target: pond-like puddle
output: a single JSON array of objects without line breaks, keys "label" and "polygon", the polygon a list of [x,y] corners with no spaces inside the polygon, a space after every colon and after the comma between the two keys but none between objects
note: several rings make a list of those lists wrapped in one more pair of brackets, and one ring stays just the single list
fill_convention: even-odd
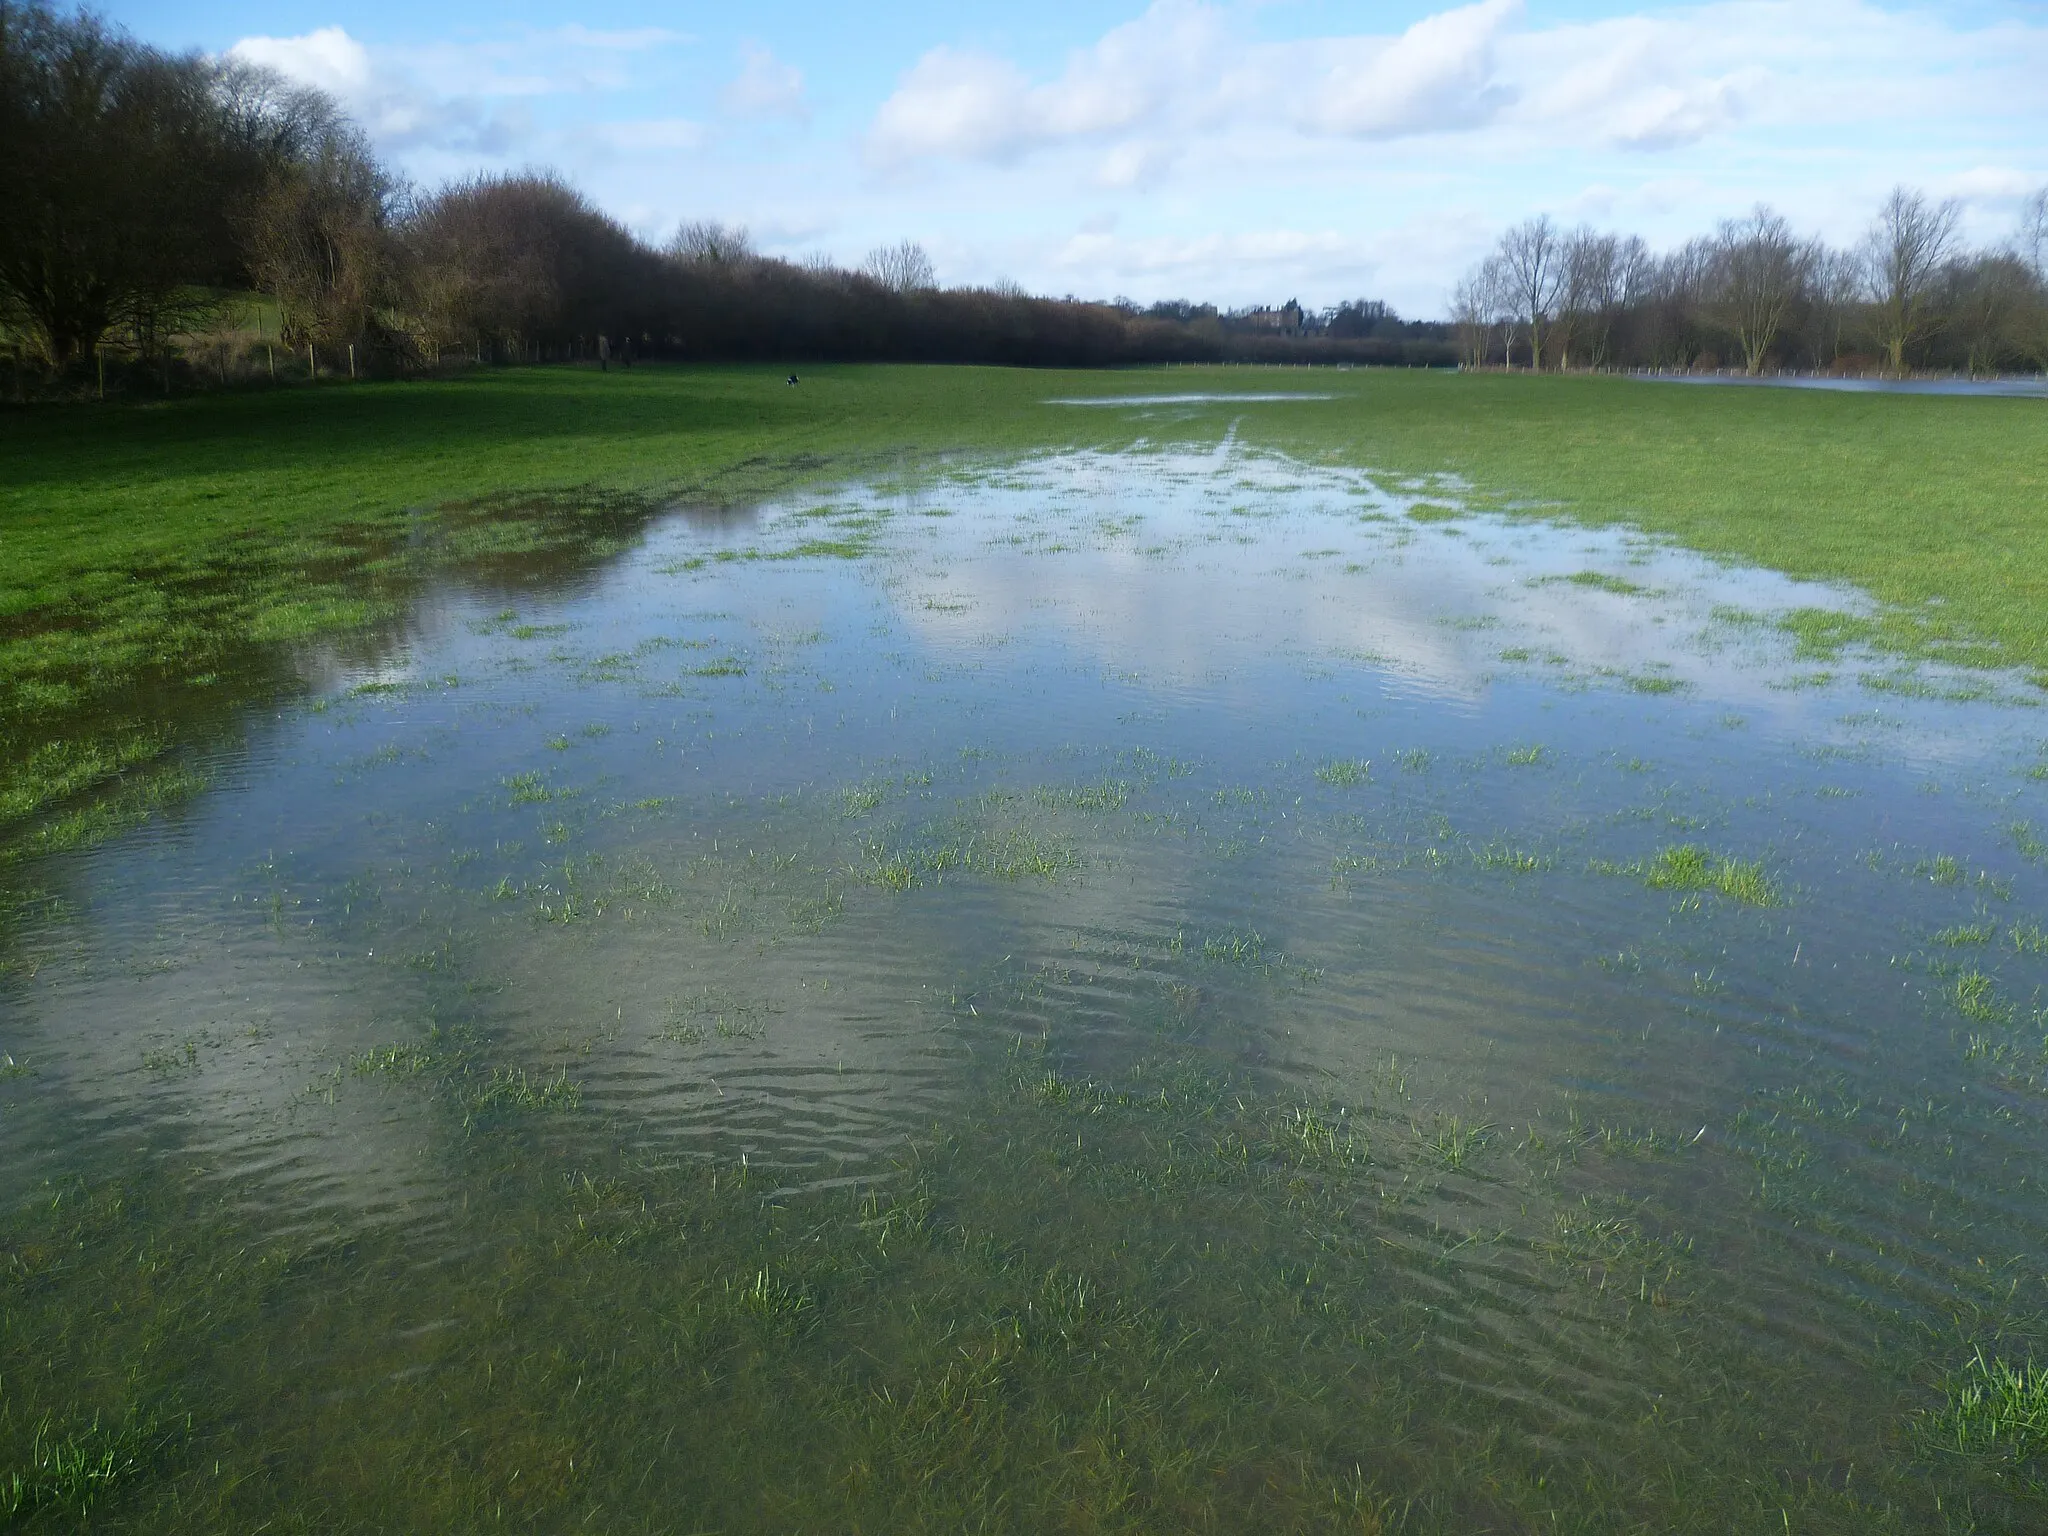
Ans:
[{"label": "pond-like puddle", "polygon": [[1301,400],[1324,401],[1336,398],[1330,394],[1295,391],[1271,392],[1207,392],[1050,398],[1046,403],[1075,406],[1132,407],[1188,404],[1269,403]]},{"label": "pond-like puddle", "polygon": [[326,685],[203,764],[213,787],[174,819],[40,871],[54,898],[5,957],[0,1177],[8,1203],[0,1435],[18,1463],[59,1431],[130,1457],[97,1509],[157,1529],[304,1521],[463,1529],[499,1520],[626,1530],[1102,1526],[1401,1529],[1755,1529],[2012,1528],[2043,1507],[2025,1461],[1943,1416],[1973,1357],[2024,1364],[2043,1326],[2048,1079],[2048,720],[2019,680],[1808,649],[1778,616],[1861,609],[1856,595],[1720,565],[1632,534],[1461,511],[1455,484],[1393,483],[1225,448],[1212,455],[1071,456],[804,498],[718,519],[678,511],[593,572],[448,582],[374,668],[306,657]]},{"label": "pond-like puddle", "polygon": [[1898,379],[1882,377],[1786,376],[1750,376],[1729,374],[1648,374],[1642,376],[1653,382],[1774,388],[1788,388],[1855,393],[1898,394],[1927,394],[1960,397],[2048,398],[2048,379],[2031,377]]}]

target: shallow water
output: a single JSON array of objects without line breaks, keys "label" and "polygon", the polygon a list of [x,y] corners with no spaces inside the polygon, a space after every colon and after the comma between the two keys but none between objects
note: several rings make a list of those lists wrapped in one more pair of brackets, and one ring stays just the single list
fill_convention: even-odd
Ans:
[{"label": "shallow water", "polygon": [[11,1211],[0,1452],[28,1467],[40,1432],[141,1446],[92,1509],[108,1526],[583,1524],[615,1529],[1108,1526],[1395,1529],[2006,1529],[2043,1513],[2032,1463],[2003,1445],[1946,1445],[1945,1390],[1975,1353],[2024,1364],[2043,1326],[2048,724],[2024,681],[1862,655],[1804,656],[1779,615],[1868,607],[1856,594],[1723,566],[1635,535],[1461,510],[1455,482],[1390,482],[1241,451],[1072,456],[814,496],[716,518],[678,510],[593,571],[451,578],[374,666],[307,654],[310,699],[257,716],[203,764],[212,788],[172,820],[40,870],[49,914],[13,936],[0,1019],[0,1189]]},{"label": "shallow water", "polygon": [[1045,403],[1062,405],[1120,407],[1195,404],[1266,403],[1296,400],[1325,401],[1336,398],[1330,394],[1293,391],[1272,392],[1202,392],[1167,394],[1132,394],[1126,395],[1052,398]]},{"label": "shallow water", "polygon": [[1926,394],[1958,396],[2048,398],[2048,379],[2037,377],[1901,379],[1873,377],[1700,375],[1680,374],[1643,374],[1651,382],[1813,389],[1836,392]]}]

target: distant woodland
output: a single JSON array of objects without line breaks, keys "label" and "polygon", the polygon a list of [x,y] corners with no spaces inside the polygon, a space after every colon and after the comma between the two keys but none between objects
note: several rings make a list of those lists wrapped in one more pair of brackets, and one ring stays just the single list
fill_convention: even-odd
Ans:
[{"label": "distant woodland", "polygon": [[1463,364],[1556,368],[1730,369],[1753,375],[1782,370],[1882,373],[2048,371],[2048,187],[2030,197],[2009,242],[1989,249],[1967,250],[1959,238],[1960,205],[1900,186],[1883,202],[1860,244],[1844,250],[1798,234],[1782,215],[1764,205],[1669,253],[1653,253],[1641,239],[1582,229],[1564,231],[1543,217],[1513,228],[1455,290],[1453,317]]},{"label": "distant woodland", "polygon": [[1064,365],[1228,359],[1446,365],[1456,361],[1448,326],[1402,324],[1381,306],[1361,304],[1290,326],[1265,316],[1242,323],[1209,307],[1039,298],[1015,289],[939,288],[925,253],[912,241],[874,251],[855,270],[820,261],[799,264],[758,254],[742,230],[692,222],[659,249],[643,242],[553,174],[475,176],[428,191],[408,186],[378,161],[361,130],[325,95],[237,61],[153,50],[89,15],[0,0],[0,337],[16,392],[155,388],[315,375],[402,374],[473,363],[594,359],[602,348],[614,358],[937,361]]},{"label": "distant woodland", "polygon": [[1294,303],[1231,314],[1207,305],[1044,298],[1013,288],[944,288],[914,241],[874,250],[855,268],[763,256],[737,228],[689,222],[658,247],[641,240],[551,173],[477,176],[428,190],[408,185],[378,161],[363,133],[329,97],[238,61],[154,50],[86,13],[0,0],[0,367],[14,397],[156,390],[325,376],[389,376],[506,362],[648,357],[703,360],[890,360],[1080,366],[1171,361],[1574,367],[2037,368],[2048,366],[2048,211],[2037,196],[2020,237],[1997,252],[1958,249],[1955,208],[1901,190],[1884,208],[1864,248],[1837,252],[1801,238],[1767,208],[1665,256],[1632,239],[1532,222],[1516,228],[1459,288],[1449,321],[1406,321],[1369,299],[1310,313]]}]

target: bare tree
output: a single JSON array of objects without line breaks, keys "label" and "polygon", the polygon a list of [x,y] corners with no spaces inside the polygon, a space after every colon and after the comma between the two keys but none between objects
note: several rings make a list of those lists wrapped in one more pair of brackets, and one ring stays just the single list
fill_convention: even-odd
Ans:
[{"label": "bare tree", "polygon": [[1457,333],[1461,366],[1478,367],[1486,362],[1496,313],[1495,295],[1498,287],[1497,274],[1490,261],[1481,263],[1458,282],[1452,297],[1451,317]]},{"label": "bare tree", "polygon": [[718,266],[740,266],[756,260],[757,255],[749,233],[744,226],[729,226],[713,221],[695,221],[682,224],[666,246],[667,255],[680,263]]},{"label": "bare tree", "polygon": [[907,239],[895,245],[879,247],[869,252],[861,268],[862,273],[883,286],[902,294],[932,288],[936,285],[933,265],[921,245]]},{"label": "bare tree", "polygon": [[2024,204],[2013,250],[2041,281],[2048,282],[2048,185],[2033,194]]},{"label": "bare tree", "polygon": [[406,255],[406,306],[417,340],[435,349],[449,345],[520,340],[530,338],[556,320],[561,298],[557,277],[561,240],[553,205],[576,195],[553,178],[480,176],[452,183],[413,206],[401,231]]},{"label": "bare tree", "polygon": [[347,124],[330,125],[305,157],[278,170],[248,216],[247,233],[254,275],[280,307],[280,338],[292,345],[353,343],[367,334],[376,310],[391,298],[393,251],[389,225],[398,188],[372,156],[360,132]]},{"label": "bare tree", "polygon": [[2003,358],[2022,350],[2027,311],[2037,289],[2033,272],[2019,257],[2008,252],[1988,252],[1971,259],[1952,262],[1944,275],[1942,302],[1963,345],[1965,366],[1972,375],[1994,372]]},{"label": "bare tree", "polygon": [[[1568,276],[1564,244],[1548,215],[1527,222],[1505,233],[1494,255],[1511,311],[1528,323],[1532,370],[1542,367],[1544,329],[1553,315]],[[1512,342],[1507,360],[1512,367]]]},{"label": "bare tree", "polygon": [[1865,285],[1862,259],[1855,253],[1816,246],[1809,282],[1812,305],[1811,345],[1817,366],[1830,367],[1840,359],[1846,339],[1863,303]]},{"label": "bare tree", "polygon": [[1938,318],[1934,301],[1939,276],[1955,242],[1960,206],[1955,200],[1932,204],[1923,194],[1902,186],[1891,192],[1865,242],[1866,278],[1876,332],[1892,373],[1904,373],[1908,351],[1934,329]]},{"label": "bare tree", "polygon": [[2027,292],[2021,298],[2014,324],[2018,349],[2038,367],[2048,371],[2048,187],[2041,188],[2025,202],[2012,250],[2032,278]]},{"label": "bare tree", "polygon": [[1606,366],[1616,353],[1615,333],[1642,307],[1650,292],[1654,277],[1655,263],[1645,242],[1638,236],[1626,236],[1617,245],[1611,278],[1598,319],[1596,366]]},{"label": "bare tree", "polygon": [[1569,370],[1573,345],[1591,306],[1595,303],[1594,292],[1601,280],[1600,266],[1611,257],[1611,237],[1603,237],[1583,226],[1563,236],[1560,260],[1562,274],[1552,335],[1560,372]]},{"label": "bare tree", "polygon": [[1564,240],[1563,273],[1555,332],[1561,369],[1568,367],[1575,346],[1593,368],[1605,367],[1610,359],[1613,328],[1620,315],[1635,302],[1645,285],[1649,266],[1648,250],[1639,238],[1600,234],[1583,227]]},{"label": "bare tree", "polygon": [[1816,257],[1812,247],[1794,236],[1786,220],[1767,206],[1759,203],[1746,217],[1722,222],[1716,243],[1711,280],[1715,308],[1722,323],[1734,334],[1743,353],[1746,375],[1760,374],[1765,360],[1806,287]]},{"label": "bare tree", "polygon": [[154,334],[182,291],[234,278],[233,242],[221,211],[235,189],[211,66],[196,56],[174,58],[136,43],[87,13],[61,17],[41,4],[0,0],[0,288],[52,367],[96,350],[110,328],[128,322]]}]

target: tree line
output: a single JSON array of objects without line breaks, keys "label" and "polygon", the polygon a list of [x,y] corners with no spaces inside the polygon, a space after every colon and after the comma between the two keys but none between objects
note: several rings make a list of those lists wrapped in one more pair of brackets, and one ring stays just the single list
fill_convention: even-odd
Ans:
[{"label": "tree line", "polygon": [[1763,204],[1672,251],[1654,254],[1639,237],[1561,228],[1545,216],[1510,229],[1454,291],[1453,318],[1463,364],[1569,368],[1739,369],[1752,376],[1775,370],[1992,373],[2048,370],[2048,187],[2029,198],[2011,239],[1991,249],[1967,250],[1960,238],[1960,205],[1902,186],[1886,198],[1859,244],[1841,249],[1796,232],[1784,216]]},{"label": "tree line", "polygon": [[[17,368],[57,387],[125,373],[169,383],[204,376],[208,337],[219,375],[292,372],[406,373],[451,362],[592,358],[601,336],[619,353],[697,359],[873,359],[1070,365],[1239,359],[1451,363],[1449,342],[1367,336],[1238,336],[1214,319],[1147,312],[1132,304],[1036,298],[1014,287],[940,289],[926,253],[912,241],[876,249],[856,268],[763,256],[740,229],[692,222],[659,248],[641,240],[552,173],[474,176],[422,191],[380,165],[365,135],[328,96],[237,60],[158,51],[85,12],[61,13],[36,0],[0,0],[0,336]],[[250,295],[260,296],[257,336],[249,327]]]}]

